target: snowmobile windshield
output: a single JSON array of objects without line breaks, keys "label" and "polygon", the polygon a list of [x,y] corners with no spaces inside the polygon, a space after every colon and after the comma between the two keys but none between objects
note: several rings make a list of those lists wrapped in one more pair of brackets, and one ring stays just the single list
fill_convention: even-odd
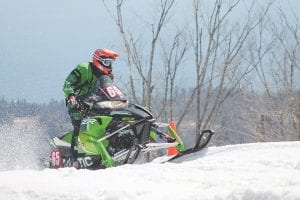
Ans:
[{"label": "snowmobile windshield", "polygon": [[114,85],[112,79],[107,75],[101,75],[98,79],[96,83],[95,91],[87,95],[83,98],[84,103],[89,104],[90,108],[99,109],[111,108],[115,108],[117,107],[113,105],[124,105],[124,103],[128,103],[127,99],[123,94],[118,87]]},{"label": "snowmobile windshield", "polygon": [[103,98],[104,100],[119,101],[127,101],[127,100],[121,91],[118,87],[114,85],[111,79],[108,75],[103,75],[99,77],[97,81],[96,86],[99,90],[100,95],[104,95]]}]

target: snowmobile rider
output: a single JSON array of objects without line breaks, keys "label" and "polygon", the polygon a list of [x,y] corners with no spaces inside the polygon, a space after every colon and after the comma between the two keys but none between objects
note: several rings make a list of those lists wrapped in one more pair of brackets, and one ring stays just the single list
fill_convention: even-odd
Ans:
[{"label": "snowmobile rider", "polygon": [[64,83],[63,89],[65,96],[66,100],[66,104],[74,130],[72,135],[71,146],[72,162],[77,162],[78,153],[76,149],[80,128],[83,117],[80,111],[82,109],[78,101],[81,97],[90,93],[94,91],[96,87],[96,82],[98,78],[102,75],[109,75],[113,81],[112,64],[115,59],[119,56],[118,53],[106,48],[94,50],[93,61],[79,64],[67,77]]}]

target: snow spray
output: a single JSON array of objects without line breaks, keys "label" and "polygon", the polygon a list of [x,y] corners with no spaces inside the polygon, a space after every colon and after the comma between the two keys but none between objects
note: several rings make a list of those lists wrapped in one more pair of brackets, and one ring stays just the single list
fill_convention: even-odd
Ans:
[{"label": "snow spray", "polygon": [[15,118],[11,124],[7,124],[0,126],[0,146],[1,150],[0,163],[0,170],[23,169],[27,169],[38,168],[40,165],[40,158],[44,156],[49,152],[48,137],[45,131],[42,127],[39,126],[37,117],[24,117],[22,118]]}]

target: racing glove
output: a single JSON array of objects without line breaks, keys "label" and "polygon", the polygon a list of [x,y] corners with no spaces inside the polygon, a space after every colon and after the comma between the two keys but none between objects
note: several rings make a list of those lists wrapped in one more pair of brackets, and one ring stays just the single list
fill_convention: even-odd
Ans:
[{"label": "racing glove", "polygon": [[76,99],[76,96],[74,95],[70,95],[68,99],[68,103],[74,106],[78,105],[78,103]]}]

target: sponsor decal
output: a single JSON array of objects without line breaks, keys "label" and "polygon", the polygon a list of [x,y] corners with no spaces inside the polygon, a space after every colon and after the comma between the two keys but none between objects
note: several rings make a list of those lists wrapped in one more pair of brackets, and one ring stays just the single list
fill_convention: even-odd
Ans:
[{"label": "sponsor decal", "polygon": [[84,119],[81,124],[86,124],[84,125],[91,124],[97,123],[97,120],[93,118],[86,118],[88,119]]},{"label": "sponsor decal", "polygon": [[[91,157],[80,157],[76,160],[78,160],[80,164],[80,168],[86,168],[92,166],[94,163]],[[66,158],[68,159],[63,159],[63,166],[66,167],[71,167],[72,165],[71,158]]]}]

